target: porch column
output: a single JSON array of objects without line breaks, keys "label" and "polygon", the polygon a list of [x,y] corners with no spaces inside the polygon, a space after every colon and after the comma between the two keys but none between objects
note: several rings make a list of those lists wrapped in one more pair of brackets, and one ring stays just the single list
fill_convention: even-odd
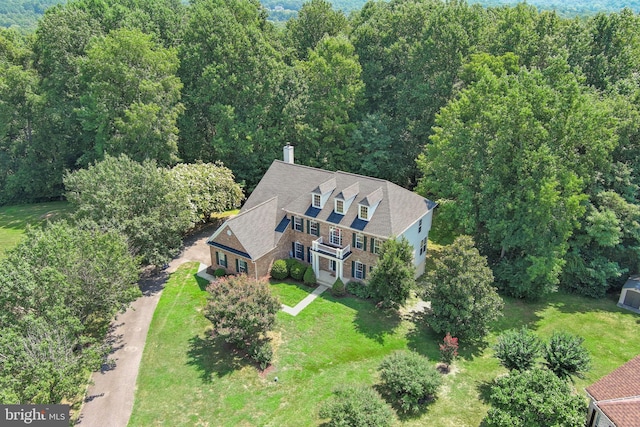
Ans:
[{"label": "porch column", "polygon": [[338,260],[337,262],[336,275],[342,282],[344,282],[343,275],[343,262],[342,260]]},{"label": "porch column", "polygon": [[312,252],[312,268],[317,279],[318,276],[319,278],[319,270],[320,272],[319,263],[319,256],[316,252]]}]

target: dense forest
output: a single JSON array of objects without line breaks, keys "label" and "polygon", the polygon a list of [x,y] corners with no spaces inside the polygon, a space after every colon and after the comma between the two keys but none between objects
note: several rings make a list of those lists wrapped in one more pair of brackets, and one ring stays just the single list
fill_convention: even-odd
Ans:
[{"label": "dense forest", "polygon": [[549,293],[559,286],[594,297],[602,296],[611,286],[618,287],[629,272],[637,272],[640,247],[640,73],[640,17],[629,10],[582,19],[569,19],[528,6],[486,8],[460,1],[406,0],[371,2],[349,17],[323,0],[307,2],[296,17],[280,28],[269,22],[264,8],[255,0],[199,0],[188,6],[177,0],[80,0],[49,8],[32,36],[23,36],[13,30],[0,31],[0,204],[31,202],[65,197],[64,175],[95,164],[108,156],[125,155],[135,162],[154,161],[163,168],[179,163],[223,162],[249,193],[286,142],[296,145],[296,161],[311,166],[375,176],[395,182],[440,202],[435,235],[471,234],[492,266],[499,287],[508,294],[526,298]]},{"label": "dense forest", "polygon": [[[624,8],[629,8],[636,12],[640,12],[640,1],[633,0],[629,1],[612,0],[598,1],[576,0],[563,1],[557,0],[530,0],[526,3],[537,7],[539,11],[546,10],[554,10],[562,17],[571,17],[593,15],[602,12],[618,12]],[[0,0],[0,27],[14,27],[23,31],[32,31],[37,25],[37,21],[44,13],[47,8],[63,2],[62,0]],[[270,20],[276,22],[284,22],[291,18],[296,17],[305,0],[260,0],[262,4],[268,12]],[[367,0],[331,0],[333,8],[348,13],[361,9]],[[492,7],[508,5],[515,6],[519,0],[480,0],[470,2]]]}]

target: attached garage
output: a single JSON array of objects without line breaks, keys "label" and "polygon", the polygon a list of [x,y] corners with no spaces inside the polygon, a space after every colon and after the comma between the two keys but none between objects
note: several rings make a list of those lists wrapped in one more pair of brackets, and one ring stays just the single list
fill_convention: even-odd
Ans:
[{"label": "attached garage", "polygon": [[629,279],[625,284],[622,289],[618,304],[618,306],[627,309],[640,313],[640,276],[636,275],[629,278]]}]

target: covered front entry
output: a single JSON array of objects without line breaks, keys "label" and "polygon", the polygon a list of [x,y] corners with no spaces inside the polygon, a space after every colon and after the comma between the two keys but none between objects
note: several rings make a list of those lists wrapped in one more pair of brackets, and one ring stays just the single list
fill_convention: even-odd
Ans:
[{"label": "covered front entry", "polygon": [[342,247],[324,244],[322,236],[313,242],[311,252],[311,264],[316,277],[319,283],[332,286],[336,279],[339,278],[344,282],[344,261],[351,255],[350,244]]}]

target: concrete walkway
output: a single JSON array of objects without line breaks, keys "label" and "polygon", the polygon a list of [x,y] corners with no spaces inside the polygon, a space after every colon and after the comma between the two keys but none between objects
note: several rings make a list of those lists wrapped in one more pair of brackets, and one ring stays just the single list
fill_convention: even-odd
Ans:
[{"label": "concrete walkway", "polygon": [[164,271],[143,277],[140,282],[143,296],[132,303],[127,311],[117,316],[110,328],[107,340],[114,350],[108,355],[110,363],[105,363],[100,371],[92,373],[92,383],[88,388],[77,424],[83,427],[123,427],[127,426],[133,407],[138,371],[150,323],[165,283],[169,275],[185,262],[196,261],[200,262],[199,275],[209,280],[213,278],[206,273],[206,267],[210,262],[210,252],[205,240],[213,233],[215,226],[210,226],[187,238],[182,253],[172,261]]},{"label": "concrete walkway", "polygon": [[294,307],[290,307],[286,305],[282,304],[282,311],[289,314],[293,316],[297,315],[320,295],[330,287],[323,285],[319,285],[312,293],[307,296]]}]

